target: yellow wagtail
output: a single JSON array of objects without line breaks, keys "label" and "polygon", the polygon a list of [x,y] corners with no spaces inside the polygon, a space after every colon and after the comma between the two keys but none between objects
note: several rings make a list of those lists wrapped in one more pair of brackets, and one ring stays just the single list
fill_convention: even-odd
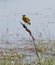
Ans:
[{"label": "yellow wagtail", "polygon": [[23,14],[22,19],[24,22],[29,24],[30,26],[31,22],[30,24],[30,20],[25,14],[24,16]]}]

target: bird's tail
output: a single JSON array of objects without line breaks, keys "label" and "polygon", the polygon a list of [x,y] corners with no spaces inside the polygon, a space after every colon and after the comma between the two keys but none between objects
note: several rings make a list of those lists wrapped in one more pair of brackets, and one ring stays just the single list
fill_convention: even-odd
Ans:
[{"label": "bird's tail", "polygon": [[31,23],[28,24],[31,25]]}]

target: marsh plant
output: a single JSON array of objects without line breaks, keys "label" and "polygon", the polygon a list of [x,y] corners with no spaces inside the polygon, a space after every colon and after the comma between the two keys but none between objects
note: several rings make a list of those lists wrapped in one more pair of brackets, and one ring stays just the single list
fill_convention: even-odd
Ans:
[{"label": "marsh plant", "polygon": [[24,29],[25,27],[25,29],[29,34],[31,37],[33,41],[34,46],[36,54],[39,60],[39,62],[37,62],[41,65],[41,63],[39,55],[37,49],[36,51],[35,39],[32,34],[32,33],[27,27],[25,24],[21,23],[23,27]]}]

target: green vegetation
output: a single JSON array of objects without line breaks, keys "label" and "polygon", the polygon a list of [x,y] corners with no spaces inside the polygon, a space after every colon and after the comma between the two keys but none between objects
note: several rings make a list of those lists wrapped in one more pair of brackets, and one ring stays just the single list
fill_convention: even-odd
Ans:
[{"label": "green vegetation", "polygon": [[[6,57],[6,58],[3,57],[2,61],[0,58],[0,65],[30,65],[33,63],[25,63],[20,60],[21,59],[13,58],[13,60],[10,59],[10,57]],[[55,60],[51,59],[46,60],[42,61],[41,65],[54,65],[55,64]],[[37,64],[36,64],[36,60],[33,64],[36,65],[39,65]]]},{"label": "green vegetation", "polygon": [[[0,65],[39,65],[38,61],[38,57],[37,59],[35,58],[34,60],[30,59],[29,61],[25,58],[28,56],[24,54],[26,53],[17,53],[13,51],[15,50],[10,49],[9,52],[4,52],[0,57]],[[49,57],[50,58],[43,57],[44,54],[43,54],[40,52],[39,51],[40,55],[41,65],[55,65],[55,59]],[[28,57],[31,58],[29,57],[34,57],[29,55]],[[48,54],[46,55],[48,56]]]}]

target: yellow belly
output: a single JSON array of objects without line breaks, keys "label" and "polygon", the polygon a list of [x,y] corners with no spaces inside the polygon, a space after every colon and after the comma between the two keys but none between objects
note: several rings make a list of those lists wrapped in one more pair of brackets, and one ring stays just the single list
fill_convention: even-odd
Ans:
[{"label": "yellow belly", "polygon": [[22,18],[24,22],[30,24],[30,20],[27,18],[24,17]]}]

